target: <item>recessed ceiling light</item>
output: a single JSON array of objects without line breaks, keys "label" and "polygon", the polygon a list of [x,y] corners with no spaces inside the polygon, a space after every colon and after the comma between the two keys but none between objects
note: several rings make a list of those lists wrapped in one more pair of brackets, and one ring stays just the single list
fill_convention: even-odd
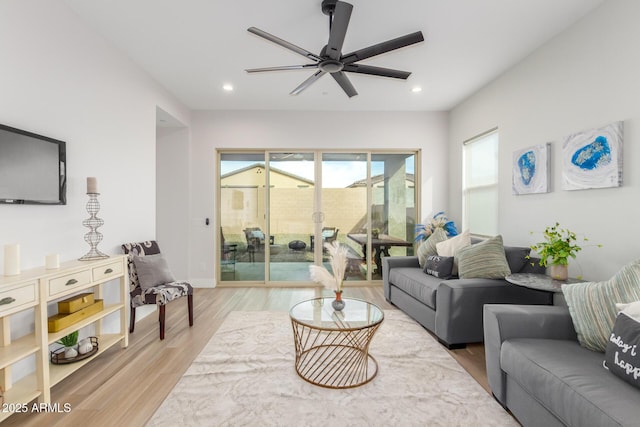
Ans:
[{"label": "recessed ceiling light", "polygon": [[414,87],[410,90],[414,93],[418,93],[422,91],[422,88],[420,87]]},{"label": "recessed ceiling light", "polygon": [[223,86],[223,90],[228,91],[233,91],[233,86],[230,84],[224,84]]}]

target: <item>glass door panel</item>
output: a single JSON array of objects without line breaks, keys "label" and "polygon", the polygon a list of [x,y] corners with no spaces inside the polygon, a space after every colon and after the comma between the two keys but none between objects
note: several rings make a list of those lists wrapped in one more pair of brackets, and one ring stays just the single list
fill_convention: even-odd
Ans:
[{"label": "glass door panel", "polygon": [[[367,206],[367,163],[368,157],[366,153],[322,153],[322,177],[321,208],[323,220],[318,241],[326,242],[336,240],[349,247],[348,261],[345,280],[349,281],[358,280],[365,280],[367,276],[367,266],[362,239],[366,234],[366,225],[368,221]],[[321,245],[317,245],[316,251],[321,257],[325,267],[331,271],[326,252]]]},{"label": "glass door panel", "polygon": [[269,173],[269,274],[269,280],[273,282],[310,282],[309,266],[314,260],[312,245],[315,242],[313,216],[315,209],[314,153],[286,152],[270,152],[268,165]]},{"label": "glass door panel", "polygon": [[370,231],[372,252],[368,255],[373,260],[372,273],[372,279],[382,279],[382,256],[400,256],[413,254],[413,240],[416,212],[415,166],[416,158],[415,153],[387,154],[376,154],[371,155],[371,226]]},{"label": "glass door panel", "polygon": [[220,153],[220,235],[219,268],[221,281],[265,281],[265,244],[269,243],[265,236],[265,189],[266,179],[264,153]]}]

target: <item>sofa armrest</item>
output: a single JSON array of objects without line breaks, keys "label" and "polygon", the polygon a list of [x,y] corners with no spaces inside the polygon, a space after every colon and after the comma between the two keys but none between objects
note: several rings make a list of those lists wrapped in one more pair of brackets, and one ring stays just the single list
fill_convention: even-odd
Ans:
[{"label": "sofa armrest", "polygon": [[559,306],[486,304],[483,315],[486,367],[489,385],[495,397],[501,404],[505,405],[506,391],[505,375],[500,366],[500,358],[501,346],[504,341],[514,338],[533,338],[567,340],[577,341],[577,336],[567,307]]},{"label": "sofa armrest", "polygon": [[420,268],[419,262],[417,256],[392,256],[390,257],[382,257],[382,271],[384,291],[384,295],[388,302],[390,298],[390,292],[389,273],[391,268],[409,267]]},{"label": "sofa armrest", "polygon": [[501,279],[492,279],[474,278],[472,279],[457,279],[442,281],[438,286],[436,296],[436,306],[435,333],[443,342],[452,345],[483,341],[483,304],[544,304],[548,305],[552,303],[552,293],[534,290],[519,286],[513,285]]}]

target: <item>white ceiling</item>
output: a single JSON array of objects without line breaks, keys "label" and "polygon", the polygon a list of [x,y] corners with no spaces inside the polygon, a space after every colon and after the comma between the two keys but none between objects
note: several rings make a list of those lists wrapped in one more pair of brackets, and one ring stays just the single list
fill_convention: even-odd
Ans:
[{"label": "white ceiling", "polygon": [[[448,110],[501,74],[606,0],[348,0],[354,6],[343,49],[345,53],[420,30],[425,35],[425,42],[365,60],[361,63],[413,72],[407,81],[347,73],[359,95],[349,99],[330,76],[325,76],[300,95],[292,96],[288,93],[312,74],[313,70],[300,70],[247,74],[245,68],[303,64],[310,62],[301,56],[247,32],[247,27],[254,26],[317,54],[327,42],[329,30],[328,17],[321,12],[319,0],[64,0],[75,12],[191,109],[348,110],[414,110],[439,111]],[[234,85],[234,92],[224,92],[221,87],[226,83]],[[422,93],[411,93],[413,86],[423,87]]]}]

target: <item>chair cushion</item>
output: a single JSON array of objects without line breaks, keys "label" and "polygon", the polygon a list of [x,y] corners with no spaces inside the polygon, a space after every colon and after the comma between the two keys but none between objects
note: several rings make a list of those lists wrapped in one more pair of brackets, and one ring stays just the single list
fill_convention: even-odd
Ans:
[{"label": "chair cushion", "polygon": [[139,256],[134,255],[133,259],[135,267],[137,271],[140,287],[145,291],[149,288],[176,281],[170,270],[168,265],[162,254],[156,254],[154,255]]},{"label": "chair cushion", "polygon": [[169,283],[150,288],[144,291],[139,287],[131,293],[131,303],[132,307],[139,307],[148,304],[164,305],[175,299],[185,296],[193,294],[193,288],[188,282],[172,282]]}]

